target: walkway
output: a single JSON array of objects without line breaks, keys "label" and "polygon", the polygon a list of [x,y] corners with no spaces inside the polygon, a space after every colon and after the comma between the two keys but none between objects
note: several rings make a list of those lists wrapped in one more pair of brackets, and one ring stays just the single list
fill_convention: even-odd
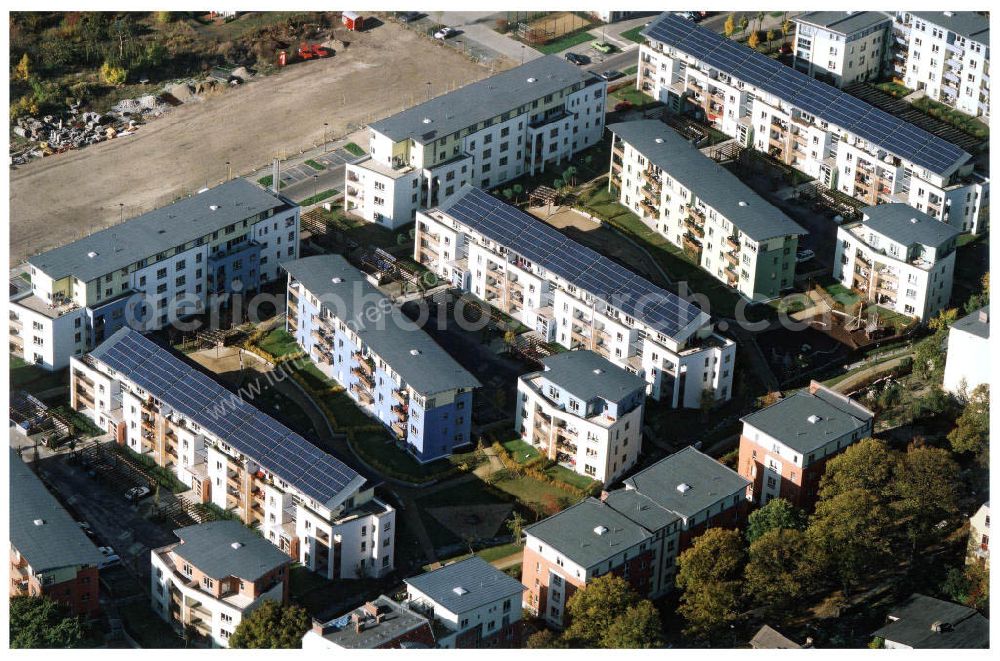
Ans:
[{"label": "walkway", "polygon": [[523,550],[514,554],[492,561],[491,564],[498,569],[503,570],[516,566],[522,563],[523,559]]},{"label": "walkway", "polygon": [[844,394],[851,392],[857,386],[873,376],[888,372],[902,364],[905,359],[912,357],[912,354],[908,354],[891,359],[861,370],[849,376],[831,387],[835,391]]}]

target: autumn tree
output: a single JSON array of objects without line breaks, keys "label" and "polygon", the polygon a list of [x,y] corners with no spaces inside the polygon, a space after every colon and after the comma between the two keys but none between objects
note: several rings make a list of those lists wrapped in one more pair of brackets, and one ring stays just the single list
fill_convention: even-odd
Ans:
[{"label": "autumn tree", "polygon": [[128,74],[124,68],[115,66],[109,62],[105,61],[101,67],[100,72],[100,78],[105,84],[116,87],[124,84]]},{"label": "autumn tree", "polygon": [[550,649],[565,648],[566,646],[560,635],[548,629],[543,629],[534,633],[527,638],[524,646],[528,649]]},{"label": "autumn tree", "polygon": [[746,532],[747,543],[752,543],[765,534],[773,530],[788,529],[801,531],[805,529],[807,521],[803,511],[795,507],[788,501],[782,498],[774,498],[762,507],[752,512],[749,517]]},{"label": "autumn tree", "polygon": [[26,82],[31,78],[31,66],[29,57],[27,53],[24,53],[15,68],[11,76],[12,81]]},{"label": "autumn tree", "polygon": [[724,24],[723,29],[723,34],[729,39],[734,33],[736,28],[734,14],[730,13],[727,18]]},{"label": "autumn tree", "polygon": [[47,597],[21,596],[14,596],[9,601],[10,648],[36,648],[61,649],[89,647],[89,629],[80,617],[71,616],[68,607]]},{"label": "autumn tree", "polygon": [[310,616],[302,607],[294,605],[284,606],[273,600],[266,600],[255,610],[243,618],[229,639],[229,647],[239,649],[300,649],[301,639],[311,626]]},{"label": "autumn tree", "polygon": [[662,621],[659,612],[651,601],[643,600],[636,604],[630,606],[613,621],[600,640],[600,647],[612,649],[653,649],[663,647]]},{"label": "autumn tree", "polygon": [[893,471],[897,458],[894,452],[888,448],[884,442],[871,438],[866,438],[850,446],[828,462],[820,484],[819,494],[821,499],[831,499],[836,496],[847,492],[860,490],[877,497],[881,500],[888,496],[890,490]]},{"label": "autumn tree", "polygon": [[711,528],[697,538],[692,546],[679,556],[676,584],[681,591],[678,613],[688,622],[684,633],[698,637],[706,637],[737,621],[742,610],[742,581],[746,556],[739,531],[720,528]]},{"label": "autumn tree", "polygon": [[747,41],[747,45],[752,49],[757,49],[760,42],[759,34],[756,30],[751,32],[749,36]]},{"label": "autumn tree", "polygon": [[744,33],[749,25],[750,22],[748,17],[745,15],[741,15],[738,24],[739,29],[741,33]]},{"label": "autumn tree", "polygon": [[890,555],[892,541],[885,531],[889,529],[892,520],[884,502],[870,491],[861,487],[841,492],[834,496],[820,499],[806,531],[806,535],[818,569],[836,579],[846,594],[863,580],[873,575]]},{"label": "autumn tree", "polygon": [[980,384],[970,394],[963,410],[956,421],[956,427],[947,435],[953,451],[960,453],[971,453],[978,456],[981,460],[986,458],[989,438],[989,384]]},{"label": "autumn tree", "polygon": [[810,584],[812,560],[808,551],[808,541],[804,532],[795,528],[775,528],[764,533],[750,545],[745,573],[745,592],[756,606],[765,608],[770,616],[790,612],[800,603]]},{"label": "autumn tree", "polygon": [[640,598],[623,578],[612,574],[605,574],[588,583],[586,589],[576,591],[570,598],[566,607],[570,622],[562,637],[562,643],[575,647],[596,648],[650,648],[662,646],[662,625],[659,614],[652,602]]},{"label": "autumn tree", "polygon": [[911,447],[901,458],[893,480],[894,509],[910,544],[911,559],[918,549],[932,540],[936,524],[958,512],[959,467],[946,450],[932,447]]},{"label": "autumn tree", "polygon": [[766,32],[766,42],[769,49],[775,37],[775,33],[774,33],[773,29],[768,29]]}]

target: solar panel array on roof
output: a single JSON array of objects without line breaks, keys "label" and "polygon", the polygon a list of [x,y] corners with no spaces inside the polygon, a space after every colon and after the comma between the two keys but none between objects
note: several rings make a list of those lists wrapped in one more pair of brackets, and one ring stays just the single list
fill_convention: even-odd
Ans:
[{"label": "solar panel array on roof", "polygon": [[747,83],[777,96],[807,113],[832,123],[919,166],[938,174],[944,174],[970,156],[966,152],[949,142],[790,67],[782,65],[768,57],[669,12],[662,15],[643,32],[646,37],[673,47]]},{"label": "solar panel array on roof", "polygon": [[279,422],[244,401],[211,379],[191,368],[137,331],[126,327],[118,331],[94,351],[91,355],[209,431],[241,453],[250,457],[286,482],[319,502],[327,503],[359,476],[352,468],[321,450]]},{"label": "solar panel array on roof", "polygon": [[442,210],[466,225],[531,262],[549,271],[665,335],[676,338],[685,329],[692,330],[708,322],[711,318],[699,308],[676,295],[656,286],[606,257],[567,237],[554,228],[468,184]]}]

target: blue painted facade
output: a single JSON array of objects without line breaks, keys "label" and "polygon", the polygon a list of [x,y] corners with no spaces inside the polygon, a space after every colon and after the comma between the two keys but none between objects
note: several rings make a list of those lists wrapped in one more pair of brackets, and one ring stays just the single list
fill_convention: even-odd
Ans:
[{"label": "blue painted facade", "polygon": [[[230,246],[224,250],[220,250],[209,255],[207,262],[209,271],[209,289],[215,293],[222,293],[245,292],[258,289],[260,284],[260,267],[259,262],[262,245],[254,241],[241,241]],[[241,287],[237,289],[233,286],[236,281],[241,282]]]},{"label": "blue painted facade", "polygon": [[85,310],[86,322],[92,341],[92,346],[99,344],[118,330],[131,322],[132,327],[142,330],[149,314],[143,315],[147,308],[143,304],[143,295],[132,290],[114,299],[95,306],[89,307]]},{"label": "blue painted facade", "polygon": [[[320,311],[305,294],[298,296],[290,288],[287,295],[297,309],[294,315],[290,306],[285,328],[322,372],[343,386],[348,394],[364,411],[387,427],[397,439],[397,443],[422,463],[450,456],[455,448],[472,443],[471,433],[473,394],[471,390],[427,394],[414,392],[409,385],[398,381],[400,377],[391,375],[387,365],[367,347],[360,346],[342,329],[340,320],[335,318],[321,319]],[[427,402],[433,405],[426,409]]]}]

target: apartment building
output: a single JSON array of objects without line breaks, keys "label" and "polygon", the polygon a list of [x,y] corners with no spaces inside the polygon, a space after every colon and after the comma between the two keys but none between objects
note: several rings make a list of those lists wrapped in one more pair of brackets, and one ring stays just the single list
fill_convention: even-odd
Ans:
[{"label": "apartment building", "polygon": [[88,355],[70,359],[70,401],[72,408],[87,415],[102,429],[112,433],[119,444],[154,461],[192,489],[197,499],[231,512],[248,525],[255,525],[267,540],[312,571],[331,579],[353,579],[362,576],[380,577],[393,569],[395,509],[374,497],[374,484],[351,468],[260,411],[135,330],[125,326]]},{"label": "apartment building", "polygon": [[583,589],[591,579],[610,573],[623,577],[643,597],[658,598],[673,589],[677,556],[691,546],[695,538],[711,527],[741,528],[745,523],[749,507],[746,495],[748,481],[724,465],[689,446],[626,479],[622,489],[602,493],[600,500],[589,498],[524,529],[525,541],[522,569],[523,606],[551,626],[563,627],[567,602],[576,590]]},{"label": "apartment building", "polygon": [[301,648],[312,652],[353,649],[425,649],[434,647],[434,633],[428,619],[405,605],[397,602],[383,594],[346,614],[324,623],[314,621],[312,629],[303,636]]},{"label": "apartment building", "polygon": [[440,630],[436,640],[437,647],[446,649],[485,648],[517,648],[521,646],[524,630],[520,605],[523,588],[520,582],[477,556],[473,556],[405,580],[407,591],[406,602],[408,607],[433,619]]},{"label": "apartment building", "polygon": [[344,386],[348,395],[367,413],[391,430],[400,445],[421,462],[429,462],[451,454],[455,448],[472,443],[471,431],[474,390],[482,384],[438,345],[416,324],[408,319],[369,281],[367,276],[339,255],[321,255],[283,263],[288,275],[286,328],[323,373]]},{"label": "apartment building", "polygon": [[345,210],[393,229],[415,220],[416,212],[442,203],[466,184],[490,189],[520,176],[544,170],[546,166],[556,165],[600,141],[603,136],[607,83],[591,71],[575,66],[561,57],[553,55],[541,57],[420,104],[369,125],[370,158],[345,166]]},{"label": "apartment building", "polygon": [[889,204],[862,209],[863,221],[838,226],[833,276],[845,286],[855,291],[866,301],[923,321],[928,320],[948,305],[951,296],[957,239],[960,230],[902,204]]},{"label": "apartment building", "polygon": [[299,207],[292,202],[261,189],[243,179],[235,179],[29,259],[26,266],[31,288],[20,290],[10,298],[10,353],[51,371],[67,367],[71,357],[85,354],[125,325],[148,331],[162,329],[174,320],[224,305],[230,294],[252,292],[278,277],[278,261],[298,256]]},{"label": "apartment building", "polygon": [[199,638],[215,647],[228,647],[228,640],[244,617],[268,600],[287,605],[289,598],[289,573],[291,559],[255,532],[239,522],[224,520],[186,527],[174,531],[180,542],[150,551],[151,606],[153,611],[178,630],[193,628]]},{"label": "apartment building", "polygon": [[466,186],[444,205],[419,213],[415,238],[415,258],[446,282],[487,302],[537,332],[545,341],[554,342],[568,349],[588,349],[646,380],[648,395],[673,407],[699,407],[707,397],[720,402],[731,398],[736,343],[714,332],[712,317],[684,299],[658,287],[606,257],[574,241],[547,224],[471,186]]},{"label": "apartment building", "polygon": [[964,397],[969,395],[978,385],[990,383],[991,369],[989,339],[989,306],[986,306],[953,323],[949,330],[946,361],[943,382],[943,389],[955,395]]},{"label": "apartment building", "polygon": [[695,258],[702,268],[749,300],[764,301],[776,298],[793,285],[798,239],[807,232],[779,210],[758,195],[727,170],[713,161],[666,124],[657,120],[642,120],[610,125],[609,129],[614,135],[609,188],[619,196],[619,201],[637,214],[646,225]]},{"label": "apartment building", "polygon": [[104,557],[77,523],[48,490],[37,475],[21,459],[12,447],[9,451],[10,470],[9,512],[10,516],[9,596],[47,597],[68,607],[71,614],[90,618],[97,617],[100,611],[99,567]]},{"label": "apartment building", "polygon": [[852,11],[846,12],[824,11],[804,12],[791,20],[795,27],[795,35],[793,49],[795,68],[808,75],[822,79],[839,88],[858,82],[877,80],[888,63],[892,42],[891,28],[892,20],[886,13],[878,11]]},{"label": "apartment building", "polygon": [[975,171],[971,155],[952,144],[803,73],[704,28],[668,13],[660,16],[643,31],[648,43],[640,47],[637,87],[665,103],[670,111],[703,114],[710,123],[746,147],[756,149],[817,179],[823,185],[870,204],[902,202],[965,231],[977,233],[983,223],[988,202],[989,179]]},{"label": "apartment building", "polygon": [[749,499],[762,506],[774,498],[783,498],[798,507],[809,510],[815,505],[819,484],[829,460],[857,441],[873,435],[874,413],[856,402],[813,381],[807,391],[800,391],[773,404],[742,418],[743,428],[740,438],[738,472],[751,483],[746,492]]},{"label": "apartment building", "polygon": [[642,427],[646,385],[642,378],[619,367],[592,351],[583,349],[549,356],[542,360],[543,370],[519,377],[514,430],[543,455],[578,473],[605,483],[614,481],[634,465],[638,458],[642,440]]},{"label": "apartment building", "polygon": [[989,567],[990,502],[990,501],[986,501],[969,520],[969,527],[968,550],[966,560],[968,564],[975,563],[981,563],[988,571]]},{"label": "apartment building", "polygon": [[981,116],[988,121],[990,115],[989,38],[989,14],[966,11],[918,12],[896,11],[893,26],[894,39],[897,45],[893,64],[896,75],[908,88],[926,93],[928,97],[974,117]]}]

